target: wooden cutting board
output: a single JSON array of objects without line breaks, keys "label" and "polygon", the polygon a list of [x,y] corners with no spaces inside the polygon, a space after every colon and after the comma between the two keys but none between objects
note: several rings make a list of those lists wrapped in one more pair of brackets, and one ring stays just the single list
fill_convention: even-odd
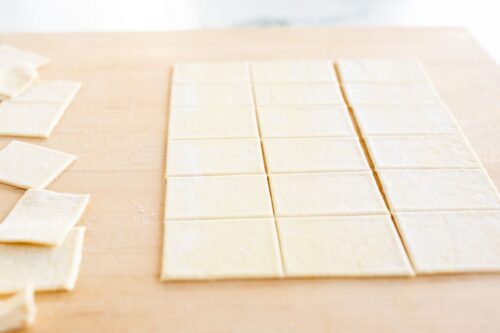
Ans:
[{"label": "wooden cutting board", "polygon": [[[285,332],[500,332],[500,274],[442,276],[408,279],[319,279],[313,280],[159,283],[164,193],[164,168],[169,82],[171,63],[194,61],[361,57],[417,57],[421,59],[440,93],[458,120],[497,186],[500,187],[500,70],[464,29],[362,28],[336,29],[256,29],[158,33],[92,34],[32,34],[0,35],[0,41],[49,56],[52,62],[41,71],[41,78],[78,80],[83,82],[83,88],[49,140],[26,140],[77,155],[79,160],[48,188],[58,191],[92,194],[91,204],[81,223],[88,228],[80,277],[75,292],[36,295],[39,313],[35,326],[29,332],[236,332],[240,333]],[[4,218],[23,192],[19,189],[0,184],[0,219]],[[1,138],[0,148],[8,143],[10,139]]]}]

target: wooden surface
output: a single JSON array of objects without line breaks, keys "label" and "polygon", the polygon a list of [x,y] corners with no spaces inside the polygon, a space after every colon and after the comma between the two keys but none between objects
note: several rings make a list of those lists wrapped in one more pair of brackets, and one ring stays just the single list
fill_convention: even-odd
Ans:
[{"label": "wooden surface", "polygon": [[[417,57],[422,60],[439,92],[457,118],[495,183],[500,188],[500,70],[463,29],[346,29],[236,30],[193,32],[112,34],[2,35],[0,41],[48,55],[53,61],[40,72],[43,78],[80,80],[84,86],[49,140],[28,140],[77,155],[79,159],[48,188],[52,190],[92,194],[91,204],[81,224],[88,226],[81,272],[75,291],[70,293],[38,294],[39,316],[31,332],[252,332],[500,332],[500,275],[476,275],[446,276],[406,279],[337,279],[176,283],[160,283],[159,279],[164,193],[164,163],[170,64],[180,61],[194,61],[356,57]],[[4,218],[23,191],[0,184],[0,219]],[[10,140],[1,138],[0,148]]]}]

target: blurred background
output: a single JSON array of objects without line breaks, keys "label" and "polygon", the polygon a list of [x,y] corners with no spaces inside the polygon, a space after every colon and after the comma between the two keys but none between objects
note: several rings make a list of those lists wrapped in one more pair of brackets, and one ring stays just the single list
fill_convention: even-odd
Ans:
[{"label": "blurred background", "polygon": [[237,0],[44,0],[0,0],[0,32],[58,32],[91,31],[140,31],[187,30],[211,28],[268,26],[465,26],[498,63],[500,63],[500,0],[255,0],[249,1]]}]

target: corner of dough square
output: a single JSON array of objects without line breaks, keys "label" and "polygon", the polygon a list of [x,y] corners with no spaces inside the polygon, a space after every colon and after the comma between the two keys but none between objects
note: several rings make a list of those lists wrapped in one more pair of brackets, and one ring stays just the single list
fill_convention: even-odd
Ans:
[{"label": "corner of dough square", "polygon": [[81,83],[79,82],[56,80],[41,80],[36,82],[27,89],[21,94],[16,97],[13,102],[47,103],[56,103],[64,105],[69,105],[81,87]]},{"label": "corner of dough square", "polygon": [[9,45],[4,44],[0,46],[0,64],[23,64],[27,63],[39,68],[43,66],[49,62],[49,59],[46,57],[38,54],[20,49]]},{"label": "corner of dough square", "polygon": [[311,217],[297,218],[279,218],[278,223],[284,261],[286,269],[286,276],[297,277],[331,276],[354,277],[391,276],[414,276],[413,270],[389,215],[379,215],[377,216],[347,216],[315,218]]},{"label": "corner of dough square", "polygon": [[235,175],[231,176],[208,176],[186,177],[171,177],[167,178],[166,195],[166,208],[165,218],[170,219],[198,219],[202,218],[209,219],[219,218],[272,217],[273,212],[266,175]]},{"label": "corner of dough square", "polygon": [[396,212],[409,211],[469,210],[478,209],[500,209],[500,200],[493,184],[484,170],[480,169],[421,169],[419,170],[381,170],[377,171],[391,210]]},{"label": "corner of dough square", "polygon": [[338,84],[333,82],[329,83],[255,83],[254,87],[256,102],[257,106],[289,106],[314,105],[345,104]]},{"label": "corner of dough square", "polygon": [[379,83],[363,82],[348,82],[343,84],[345,94],[350,105],[362,104],[405,103],[439,103],[440,100],[436,92],[430,83],[421,82],[411,83],[405,83],[383,82]]},{"label": "corner of dough square", "polygon": [[261,133],[264,138],[310,137],[356,136],[355,132],[346,107],[339,104],[340,105],[289,107],[284,106],[278,107],[259,107],[257,108]]},{"label": "corner of dough square", "polygon": [[3,65],[0,61],[0,101],[4,99],[12,98],[16,97],[28,88],[38,78],[38,74],[36,70],[33,66],[29,65]]},{"label": "corner of dough square", "polygon": [[191,221],[165,222],[163,262],[161,278],[163,281],[170,280],[188,280],[211,279],[240,278],[275,278],[283,275],[279,248],[274,220],[270,219],[227,219],[229,220]]},{"label": "corner of dough square", "polygon": [[27,189],[32,188],[44,188],[62,173],[76,158],[75,156],[65,153],[39,146],[17,141],[12,141],[0,151],[0,183],[4,183],[18,187]]},{"label": "corner of dough square", "polygon": [[315,173],[293,174],[273,174],[269,176],[276,216],[281,217],[309,216],[352,215],[387,214],[387,209],[371,172],[340,172],[338,173]]},{"label": "corner of dough square", "polygon": [[259,138],[259,129],[258,131],[255,109],[251,106],[227,107],[171,107],[169,115],[169,124],[168,137],[171,139],[203,139],[208,138],[212,139],[217,138]]},{"label": "corner of dough square", "polygon": [[343,82],[383,82],[387,81],[398,82],[414,82],[429,81],[422,65],[417,59],[341,59],[337,61],[340,75]]},{"label": "corner of dough square", "polygon": [[62,244],[69,233],[82,216],[88,204],[90,196],[87,194],[73,194],[61,193],[44,190],[27,190],[11,211],[0,225],[0,243],[26,243],[49,246],[58,246]]},{"label": "corner of dough square", "polygon": [[174,65],[173,74],[173,83],[242,83],[250,83],[250,67],[248,62],[213,62],[211,63],[178,63]]},{"label": "corner of dough square", "polygon": [[500,211],[461,211],[450,212],[397,213],[395,217],[398,228],[405,243],[415,268],[418,274],[466,273],[471,272],[500,272]]},{"label": "corner of dough square", "polygon": [[85,227],[74,227],[63,242],[59,247],[53,247],[13,244],[0,244],[0,283],[0,294],[11,293],[19,290],[23,288],[27,285],[32,285],[36,291],[49,291],[64,290],[68,291],[73,289],[77,279],[82,255],[83,243]]},{"label": "corner of dough square", "polygon": [[6,332],[17,331],[30,325],[34,322],[36,315],[36,307],[34,297],[33,286],[26,286],[26,287],[16,292],[16,294],[5,300],[0,301],[0,332]]},{"label": "corner of dough square", "polygon": [[171,89],[171,106],[253,106],[253,96],[250,83],[226,84],[210,84],[174,84]]},{"label": "corner of dough square", "polygon": [[332,61],[326,60],[286,60],[282,61],[256,61],[251,64],[253,78],[254,82],[275,82],[279,83],[296,82],[337,82],[335,73]]},{"label": "corner of dough square", "polygon": [[337,138],[283,138],[265,139],[263,140],[266,162],[269,173],[311,172],[316,172],[357,171],[370,170],[369,166],[366,159],[358,139],[354,137],[341,137]]}]

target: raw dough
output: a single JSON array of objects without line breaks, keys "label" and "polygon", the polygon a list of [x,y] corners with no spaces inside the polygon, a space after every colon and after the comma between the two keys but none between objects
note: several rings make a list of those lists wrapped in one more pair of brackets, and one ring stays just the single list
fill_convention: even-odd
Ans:
[{"label": "raw dough", "polygon": [[68,106],[70,104],[81,87],[81,83],[79,82],[53,80],[40,80],[32,85],[26,90],[11,101],[14,102],[48,103],[56,103]]},{"label": "raw dough", "polygon": [[13,65],[24,64],[28,63],[32,65],[36,68],[40,68],[41,67],[49,62],[48,58],[37,54],[26,51],[4,44],[0,46],[0,65]]},{"label": "raw dough", "polygon": [[290,106],[313,105],[345,104],[338,83],[330,83],[255,83],[254,87],[256,102],[257,106]]},{"label": "raw dough", "polygon": [[243,84],[173,84],[171,91],[171,106],[253,106],[253,97],[251,85],[242,83]]},{"label": "raw dough", "polygon": [[465,212],[436,212],[414,213],[399,213],[395,215],[398,227],[408,250],[413,263],[418,274],[500,271],[500,211],[467,211]]},{"label": "raw dough", "polygon": [[17,331],[30,325],[35,321],[36,311],[36,306],[34,300],[34,289],[30,286],[26,286],[24,289],[18,292],[13,296],[6,300],[0,302],[0,332],[11,332],[15,330]]},{"label": "raw dough", "polygon": [[412,103],[439,103],[440,99],[432,86],[428,83],[354,83],[344,83],[343,85],[347,100],[350,105],[355,106],[358,104],[369,104]]},{"label": "raw dough", "polygon": [[337,64],[342,82],[383,82],[387,81],[398,82],[414,82],[429,81],[423,67],[419,61],[414,59],[340,59]]},{"label": "raw dough", "polygon": [[367,277],[378,276],[410,276],[414,275],[412,268],[389,215],[374,216],[329,217],[317,218],[308,217],[300,218],[278,218],[278,224],[280,237],[287,276],[311,277],[316,276],[363,276]]},{"label": "raw dough", "polygon": [[249,217],[273,217],[273,212],[266,175],[238,175],[236,176],[212,176],[190,177],[171,177],[167,179],[166,200],[166,211],[165,215],[167,219],[232,218]]},{"label": "raw dough", "polygon": [[481,169],[462,170],[452,169],[441,169],[437,170],[383,170],[377,171],[392,211],[397,211],[449,210],[494,209],[500,209],[500,200],[494,186],[485,171]]},{"label": "raw dough", "polygon": [[85,227],[74,227],[60,247],[51,247],[27,245],[0,244],[0,282],[0,294],[5,293],[11,293],[19,290],[29,284],[33,285],[34,289],[38,291],[73,290],[77,278],[82,255],[83,242]]},{"label": "raw dough", "polygon": [[0,151],[0,182],[27,189],[32,188],[44,188],[63,172],[76,158],[72,155],[43,147],[18,141],[12,141]]},{"label": "raw dough", "polygon": [[174,65],[172,83],[189,83],[193,84],[200,83],[250,83],[250,76],[249,63],[245,62],[214,62],[212,63],[179,63]]},{"label": "raw dough", "polygon": [[311,138],[265,139],[263,142],[268,173],[310,172],[337,171],[355,171],[370,170],[363,151],[357,138]]},{"label": "raw dough", "polygon": [[343,172],[339,173],[280,174],[269,175],[272,194],[276,216],[281,217],[306,216],[351,215],[385,214],[387,209],[371,172]]},{"label": "raw dough", "polygon": [[332,61],[328,60],[294,60],[289,61],[260,61],[251,63],[253,82],[273,82],[277,83],[296,82],[311,82],[315,83],[322,82],[337,82],[336,76],[334,70]]},{"label": "raw dough", "polygon": [[34,67],[30,65],[0,65],[0,101],[4,99],[12,98],[17,96],[27,89],[38,77],[38,73]]},{"label": "raw dough", "polygon": [[283,275],[279,248],[274,219],[258,219],[236,220],[230,219],[228,220],[193,221],[168,222],[165,226],[164,237],[164,249],[161,279],[166,280],[220,279],[227,278],[262,278],[279,277]]},{"label": "raw dough", "polygon": [[86,208],[90,197],[88,194],[82,195],[61,193],[44,190],[27,190],[5,219],[0,225],[0,243],[28,243],[40,245],[55,246],[60,246],[74,226],[80,219]]},{"label": "raw dough", "polygon": [[167,153],[167,176],[206,175],[221,175],[242,174],[265,173],[260,140],[256,139],[217,139],[215,140],[172,140],[168,142]]}]

